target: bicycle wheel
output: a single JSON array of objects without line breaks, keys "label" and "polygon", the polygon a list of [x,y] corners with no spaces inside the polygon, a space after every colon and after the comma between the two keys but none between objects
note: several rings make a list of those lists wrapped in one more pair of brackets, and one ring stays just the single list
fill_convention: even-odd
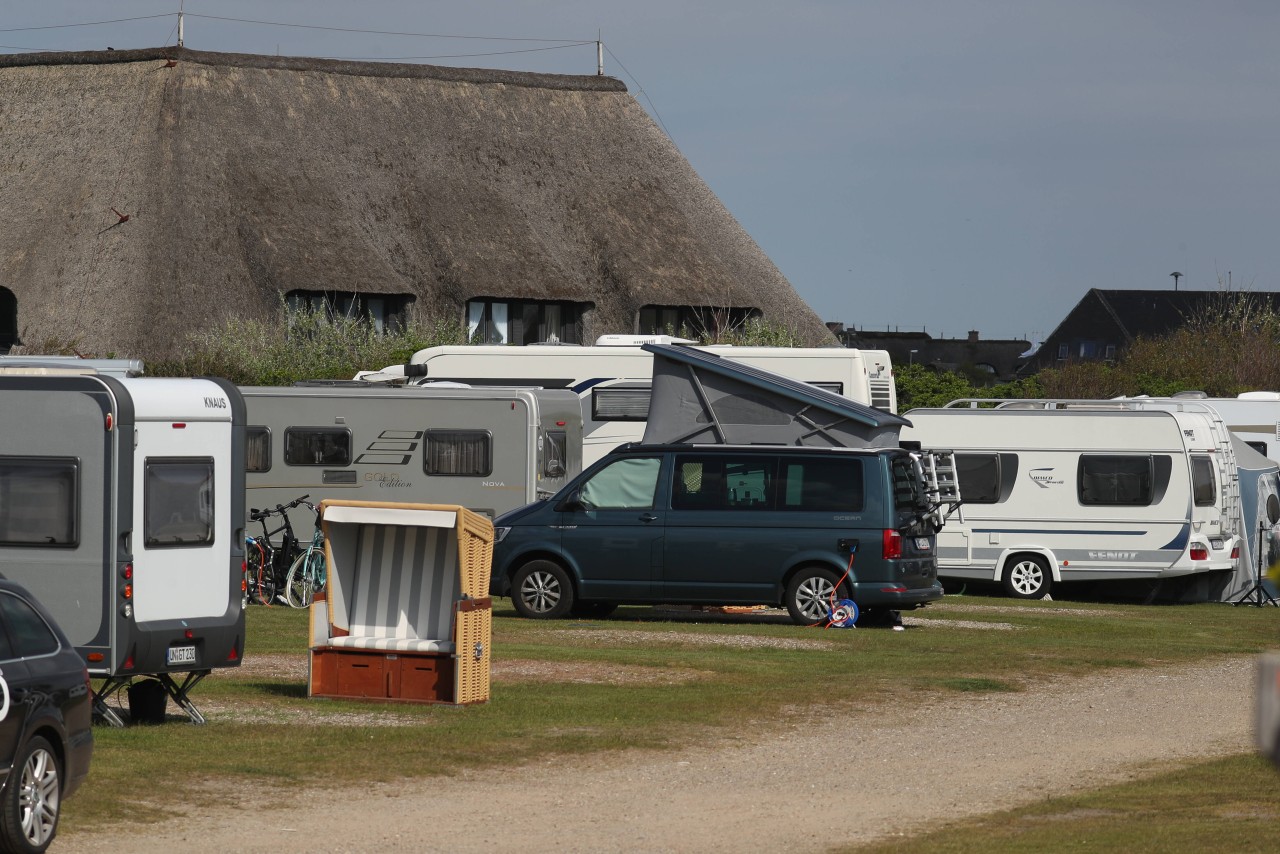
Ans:
[{"label": "bicycle wheel", "polygon": [[324,557],[323,550],[312,546],[296,558],[289,569],[285,586],[285,594],[288,604],[296,609],[309,607],[319,586],[317,584],[317,568],[322,578]]}]

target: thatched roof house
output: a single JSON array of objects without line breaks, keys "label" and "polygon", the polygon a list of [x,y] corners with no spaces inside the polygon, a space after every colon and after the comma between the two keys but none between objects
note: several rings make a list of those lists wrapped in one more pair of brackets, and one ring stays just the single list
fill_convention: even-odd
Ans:
[{"label": "thatched roof house", "polygon": [[0,56],[0,209],[0,337],[15,332],[27,342],[77,337],[86,351],[148,357],[174,349],[188,330],[206,327],[231,314],[266,316],[285,294],[295,303],[323,304],[390,321],[409,313],[470,320],[492,337],[527,340],[539,332],[589,340],[602,333],[644,331],[709,307],[736,318],[752,312],[794,328],[810,343],[834,343],[823,324],[616,79],[209,53],[172,49]]}]

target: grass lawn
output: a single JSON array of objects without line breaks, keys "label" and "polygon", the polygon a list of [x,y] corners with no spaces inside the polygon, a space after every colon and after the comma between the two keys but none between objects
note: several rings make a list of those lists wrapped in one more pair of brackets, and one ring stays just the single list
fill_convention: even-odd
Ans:
[{"label": "grass lawn", "polygon": [[[507,600],[497,600],[494,625],[492,700],[484,705],[465,708],[307,699],[305,692],[307,613],[283,608],[250,608],[244,667],[214,672],[192,695],[210,722],[196,727],[173,715],[165,726],[95,729],[96,747],[90,778],[65,811],[64,832],[90,831],[107,821],[160,819],[186,806],[220,803],[228,792],[284,790],[298,786],[448,775],[462,768],[527,762],[548,755],[610,750],[622,745],[665,748],[747,727],[756,732],[829,706],[853,713],[886,701],[956,692],[1015,691],[1056,676],[1193,661],[1221,655],[1250,654],[1280,645],[1280,611],[1219,605],[1155,606],[1035,602],[952,595],[941,605],[910,614],[908,631],[803,629],[777,616],[715,615],[625,607],[606,620],[545,622],[517,619]],[[1211,766],[1207,773],[1235,778],[1238,768]],[[1071,806],[1056,810],[1071,816],[1093,808]],[[831,685],[857,686],[833,696]],[[1168,809],[1186,808],[1175,796]]]}]

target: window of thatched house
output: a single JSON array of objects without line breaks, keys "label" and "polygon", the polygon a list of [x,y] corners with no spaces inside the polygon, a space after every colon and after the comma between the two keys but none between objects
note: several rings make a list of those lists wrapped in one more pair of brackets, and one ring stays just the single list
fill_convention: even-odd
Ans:
[{"label": "window of thatched house", "polygon": [[638,334],[669,334],[683,337],[715,339],[719,335],[728,333],[744,325],[748,320],[762,316],[760,309],[747,307],[669,306],[648,305],[640,308]]},{"label": "window of thatched house", "polygon": [[416,297],[406,294],[374,294],[354,292],[293,290],[285,296],[290,312],[314,311],[324,312],[327,317],[355,319],[367,322],[380,332],[402,329],[407,325],[409,308]]},{"label": "window of thatched house", "polygon": [[0,287],[0,353],[7,353],[9,349],[19,343],[17,320],[17,301],[15,295],[8,288]]},{"label": "window of thatched house", "polygon": [[500,299],[475,299],[467,303],[468,340],[472,343],[522,345],[550,342],[582,344],[583,315],[593,304],[562,301],[515,300]]}]

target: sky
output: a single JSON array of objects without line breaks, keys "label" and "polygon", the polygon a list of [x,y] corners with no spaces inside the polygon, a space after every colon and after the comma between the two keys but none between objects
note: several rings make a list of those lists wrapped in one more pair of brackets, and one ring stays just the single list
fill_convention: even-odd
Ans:
[{"label": "sky", "polygon": [[[605,73],[622,79],[700,175],[821,318],[868,330],[926,331],[934,337],[1043,340],[1090,288],[1280,291],[1280,4],[1264,0],[782,0],[543,0],[360,0],[0,0],[0,52],[154,47],[174,43],[178,8],[183,6],[185,46],[200,50],[414,62],[588,75],[596,73],[596,38],[605,45]],[[435,38],[341,31],[364,30],[471,37]],[[91,26],[63,26],[143,16],[160,17]]]}]

